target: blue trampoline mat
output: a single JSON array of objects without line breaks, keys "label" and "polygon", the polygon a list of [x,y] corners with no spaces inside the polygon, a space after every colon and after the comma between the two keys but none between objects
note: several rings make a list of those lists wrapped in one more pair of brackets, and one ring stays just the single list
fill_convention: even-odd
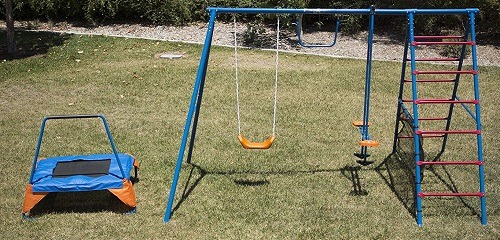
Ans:
[{"label": "blue trampoline mat", "polygon": [[[85,155],[63,156],[49,157],[45,159],[38,161],[33,177],[33,192],[65,192],[90,191],[112,189],[119,189],[123,187],[123,179],[130,179],[130,171],[133,167],[134,159],[131,155],[124,153],[119,153],[118,156],[124,172],[125,176],[122,176],[119,166],[114,154],[99,154]],[[102,163],[97,171],[101,174],[89,174],[88,169],[80,169],[83,174],[76,174],[83,165],[87,167],[92,166],[92,161],[97,162],[101,162],[109,165],[109,171],[102,172]],[[53,172],[58,172],[56,169],[58,163],[68,166],[74,163],[78,166],[72,170],[74,175],[63,175]],[[89,161],[90,164],[84,164]]]}]

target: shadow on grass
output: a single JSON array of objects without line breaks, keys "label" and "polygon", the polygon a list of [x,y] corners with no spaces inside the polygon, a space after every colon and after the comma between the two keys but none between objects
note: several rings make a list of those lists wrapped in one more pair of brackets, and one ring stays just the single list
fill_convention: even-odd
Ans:
[{"label": "shadow on grass", "polygon": [[392,153],[384,159],[382,163],[375,168],[375,170],[381,177],[403,205],[414,218],[416,218],[416,202],[415,179],[413,169],[411,164],[406,163],[399,158],[396,153]]},{"label": "shadow on grass", "polygon": [[[416,219],[416,198],[415,175],[413,158],[401,158],[397,154],[393,153],[384,159],[384,161],[378,166],[375,169],[388,186],[411,215]],[[451,173],[446,168],[446,166],[440,166],[439,170],[435,167],[429,166],[422,169],[421,178],[423,184],[425,179],[424,175],[438,179],[438,181],[433,181],[442,185],[450,192],[460,192]],[[468,209],[471,213],[479,218],[481,217],[475,208],[463,197],[456,197],[464,207]],[[426,156],[435,161],[439,161],[440,155],[442,154],[438,154],[434,157]]]},{"label": "shadow on grass", "polygon": [[359,175],[359,171],[361,170],[361,166],[345,166],[345,167],[341,169],[341,171],[342,175],[351,181],[353,189],[350,193],[351,196],[363,196],[368,195],[368,191],[364,189],[363,189]]},{"label": "shadow on grass", "polygon": [[[261,175],[294,175],[307,174],[326,173],[341,172],[345,178],[352,182],[353,189],[350,193],[351,196],[363,196],[368,195],[367,191],[363,189],[359,175],[361,167],[357,166],[348,166],[338,169],[325,169],[289,171],[215,171],[211,172],[204,169],[200,166],[190,163],[190,168],[189,175],[185,184],[179,201],[174,206],[172,210],[172,215],[176,211],[189,196],[202,180],[208,175],[218,175],[229,176],[250,174]],[[234,183],[241,186],[245,186],[256,187],[270,184],[270,180],[265,179],[238,178],[233,180]]]},{"label": "shadow on grass", "polygon": [[50,193],[37,204],[34,208],[30,210],[29,218],[37,218],[47,214],[81,213],[111,212],[121,214],[129,213],[133,209],[127,206],[111,193],[107,190],[100,190],[102,191],[79,192],[72,192]]},{"label": "shadow on grass", "polygon": [[[108,190],[100,190],[96,191],[70,192],[54,192],[50,193],[46,196],[29,211],[29,219],[35,219],[47,214],[76,213],[86,213],[109,212],[123,214],[134,213],[136,209],[126,205],[118,198]],[[133,185],[139,182],[139,178],[137,172],[137,168],[135,168],[135,175],[130,178]]]},{"label": "shadow on grass", "polygon": [[24,30],[16,29],[15,35],[15,39],[17,52],[13,54],[7,53],[6,48],[6,30],[2,29],[0,32],[0,60],[12,60],[28,58],[47,53],[50,48],[61,45],[71,36],[68,34],[56,33],[50,32],[46,32],[28,31]]}]

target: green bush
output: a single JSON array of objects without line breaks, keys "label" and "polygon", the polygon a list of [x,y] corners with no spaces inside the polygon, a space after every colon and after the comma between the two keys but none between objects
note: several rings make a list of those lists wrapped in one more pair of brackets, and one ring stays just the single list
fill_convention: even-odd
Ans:
[{"label": "green bush", "polygon": [[[500,0],[485,0],[479,1],[457,0],[452,1],[438,0],[421,1],[403,0],[340,0],[334,1],[326,0],[196,0],[19,0],[14,2],[14,16],[16,20],[53,19],[83,20],[94,23],[106,20],[118,20],[122,21],[145,20],[155,24],[167,24],[182,25],[197,21],[206,21],[208,16],[205,10],[207,6],[234,7],[247,7],[254,8],[258,7],[301,8],[367,8],[373,3],[379,8],[459,8],[476,7],[480,9],[480,13],[477,19],[477,28],[479,33],[493,37],[500,37],[500,28],[496,27],[500,19]],[[421,34],[431,34],[440,33],[443,29],[462,30],[465,26],[463,17],[451,16],[419,16],[415,23]],[[351,16],[342,16],[342,32],[353,33],[366,29],[368,16],[349,15]],[[403,31],[405,19],[404,17],[396,18],[392,16],[379,16],[375,25],[379,28]],[[275,16],[265,16],[257,17],[245,16],[247,21],[260,20],[271,22],[275,20]],[[5,18],[4,1],[1,1],[1,17]],[[230,15],[219,16],[219,20],[230,20]],[[334,17],[324,17],[321,21],[334,21]]]},{"label": "green bush", "polygon": [[156,24],[169,24],[180,25],[185,24],[191,22],[193,17],[190,10],[190,5],[192,2],[188,0],[167,1],[161,0],[148,0],[144,1],[145,7],[145,16],[152,22]]},{"label": "green bush", "polygon": [[114,18],[117,13],[119,9],[119,1],[117,0],[89,0],[85,6],[82,7],[84,7],[84,11],[85,17],[87,20],[92,22],[97,20],[106,19],[110,19]]}]

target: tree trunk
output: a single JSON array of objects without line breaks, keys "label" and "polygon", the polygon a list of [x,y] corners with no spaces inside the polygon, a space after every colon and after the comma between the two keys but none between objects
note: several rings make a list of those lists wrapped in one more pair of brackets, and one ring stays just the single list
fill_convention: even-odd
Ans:
[{"label": "tree trunk", "polygon": [[15,53],[16,49],[14,37],[14,22],[12,10],[12,0],[6,0],[6,13],[7,41],[7,52],[10,53]]}]

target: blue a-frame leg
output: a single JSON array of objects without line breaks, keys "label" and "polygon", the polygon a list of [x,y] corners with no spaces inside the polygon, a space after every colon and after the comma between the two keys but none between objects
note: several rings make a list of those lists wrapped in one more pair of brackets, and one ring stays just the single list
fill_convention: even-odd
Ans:
[{"label": "blue a-frame leg", "polygon": [[177,160],[171,187],[164,218],[164,222],[170,221],[176,189],[184,155],[191,126],[194,115],[194,120],[191,133],[191,137],[189,149],[188,160],[186,161],[190,162],[190,159],[194,145],[195,136],[202,99],[205,80],[209,57],[215,22],[215,19],[217,15],[215,10],[210,10],[210,19],[204,46],[203,49],[196,80],[193,90],[185,126]]}]

